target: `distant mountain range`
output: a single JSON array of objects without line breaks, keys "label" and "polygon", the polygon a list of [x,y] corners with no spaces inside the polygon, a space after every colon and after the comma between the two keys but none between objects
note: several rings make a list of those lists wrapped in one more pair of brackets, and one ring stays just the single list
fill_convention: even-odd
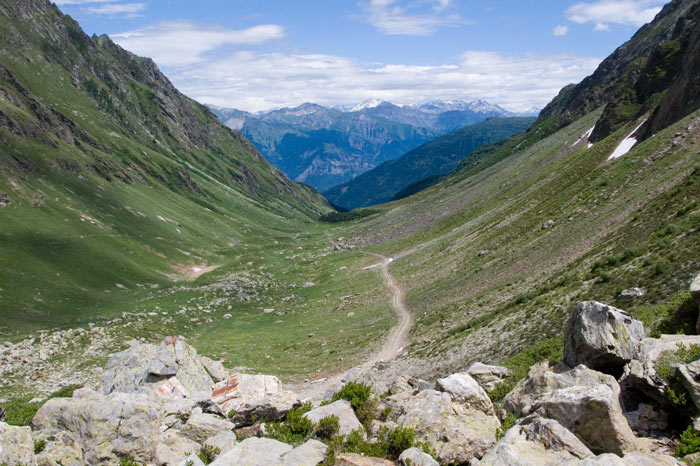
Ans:
[{"label": "distant mountain range", "polygon": [[400,105],[378,100],[370,100],[351,107],[333,108],[307,102],[297,107],[254,113],[214,106],[208,106],[227,126],[241,132],[261,151],[268,161],[279,168],[292,179],[309,184],[322,191],[348,181],[388,160],[395,159],[438,136],[492,117],[507,117],[516,115],[496,105],[480,100],[470,102],[437,100],[420,105]]}]

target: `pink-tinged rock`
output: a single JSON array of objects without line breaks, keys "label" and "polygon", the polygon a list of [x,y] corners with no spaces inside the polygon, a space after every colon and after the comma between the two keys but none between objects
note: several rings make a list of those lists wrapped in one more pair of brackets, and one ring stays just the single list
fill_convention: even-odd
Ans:
[{"label": "pink-tinged rock", "polygon": [[184,387],[178,380],[176,377],[172,377],[164,383],[156,388],[155,391],[156,396],[160,397],[181,398],[185,398],[189,396],[189,395]]}]

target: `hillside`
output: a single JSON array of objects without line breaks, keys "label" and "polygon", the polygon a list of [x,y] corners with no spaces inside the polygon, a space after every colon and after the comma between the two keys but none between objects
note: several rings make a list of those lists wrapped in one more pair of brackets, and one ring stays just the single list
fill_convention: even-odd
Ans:
[{"label": "hillside", "polygon": [[344,110],[308,103],[292,108],[286,108],[254,114],[234,109],[209,106],[225,124],[246,136],[265,156],[267,160],[293,179],[313,186],[322,191],[352,179],[386,161],[395,159],[418,146],[452,130],[482,121],[490,117],[511,115],[505,110],[482,101],[468,102],[433,102],[417,106],[400,106],[387,102],[369,102]]},{"label": "hillside", "polygon": [[405,154],[397,159],[386,162],[346,183],[334,187],[323,194],[334,205],[349,209],[369,206],[390,201],[400,192],[411,185],[425,179],[447,174],[456,168],[459,162],[469,157],[474,150],[485,144],[500,140],[520,131],[524,131],[534,122],[534,118],[493,118],[481,123],[474,124],[437,138]]}]

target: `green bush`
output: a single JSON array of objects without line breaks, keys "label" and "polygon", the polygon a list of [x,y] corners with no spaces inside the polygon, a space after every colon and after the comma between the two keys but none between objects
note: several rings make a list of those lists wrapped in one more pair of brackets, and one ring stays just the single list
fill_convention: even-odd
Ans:
[{"label": "green bush", "polygon": [[412,447],[414,445],[415,437],[415,431],[411,428],[401,428],[399,427],[388,433],[388,444],[387,449],[390,456],[398,458],[399,455],[405,450]]},{"label": "green bush", "polygon": [[210,445],[204,445],[201,450],[200,454],[198,455],[200,459],[204,464],[208,464],[215,460],[217,456],[221,453],[221,449],[217,447],[214,447]]},{"label": "green bush", "polygon": [[496,437],[497,439],[501,439],[510,428],[514,426],[518,419],[513,413],[507,412],[506,417],[502,423],[500,428],[497,430]]},{"label": "green bush", "polygon": [[363,383],[350,381],[340,389],[341,390],[333,395],[332,401],[336,401],[342,399],[349,401],[361,423],[368,429],[370,423],[375,414],[376,407],[377,403],[376,399],[372,397],[371,387]]},{"label": "green bush", "polygon": [[313,409],[313,405],[307,402],[300,407],[289,411],[286,416],[283,422],[279,422],[266,424],[270,437],[285,443],[297,445],[302,443],[313,436],[314,428],[313,422],[303,415]]},{"label": "green bush", "polygon": [[125,456],[120,458],[120,461],[119,466],[143,466],[143,464],[141,463],[136,462],[136,461],[129,457]]},{"label": "green bush", "polygon": [[41,439],[43,440],[38,440],[34,441],[34,454],[36,455],[44,451],[46,444],[45,440]]},{"label": "green bush", "polygon": [[680,442],[676,449],[675,454],[678,457],[683,457],[687,455],[695,453],[700,451],[700,435],[694,430],[692,426],[688,426],[688,427],[685,431],[681,433]]},{"label": "green bush", "polygon": [[339,422],[339,418],[335,415],[330,415],[319,420],[318,425],[316,429],[317,436],[321,438],[330,440],[331,439],[338,434],[340,427]]},{"label": "green bush", "polygon": [[347,436],[342,448],[347,452],[360,454],[365,456],[378,457],[394,460],[405,450],[414,446],[420,447],[430,450],[430,445],[415,444],[415,430],[412,428],[398,428],[391,430],[383,426],[377,435],[376,441],[370,442],[364,440],[361,432],[357,431],[353,431]]}]

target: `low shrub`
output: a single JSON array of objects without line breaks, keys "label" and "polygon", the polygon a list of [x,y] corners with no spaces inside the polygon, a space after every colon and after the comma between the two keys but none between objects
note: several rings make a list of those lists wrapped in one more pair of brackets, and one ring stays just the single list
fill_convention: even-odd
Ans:
[{"label": "low shrub", "polygon": [[321,438],[330,440],[331,439],[338,434],[340,427],[339,422],[339,418],[335,415],[330,415],[319,420],[318,427],[317,425],[316,432],[317,436]]}]

